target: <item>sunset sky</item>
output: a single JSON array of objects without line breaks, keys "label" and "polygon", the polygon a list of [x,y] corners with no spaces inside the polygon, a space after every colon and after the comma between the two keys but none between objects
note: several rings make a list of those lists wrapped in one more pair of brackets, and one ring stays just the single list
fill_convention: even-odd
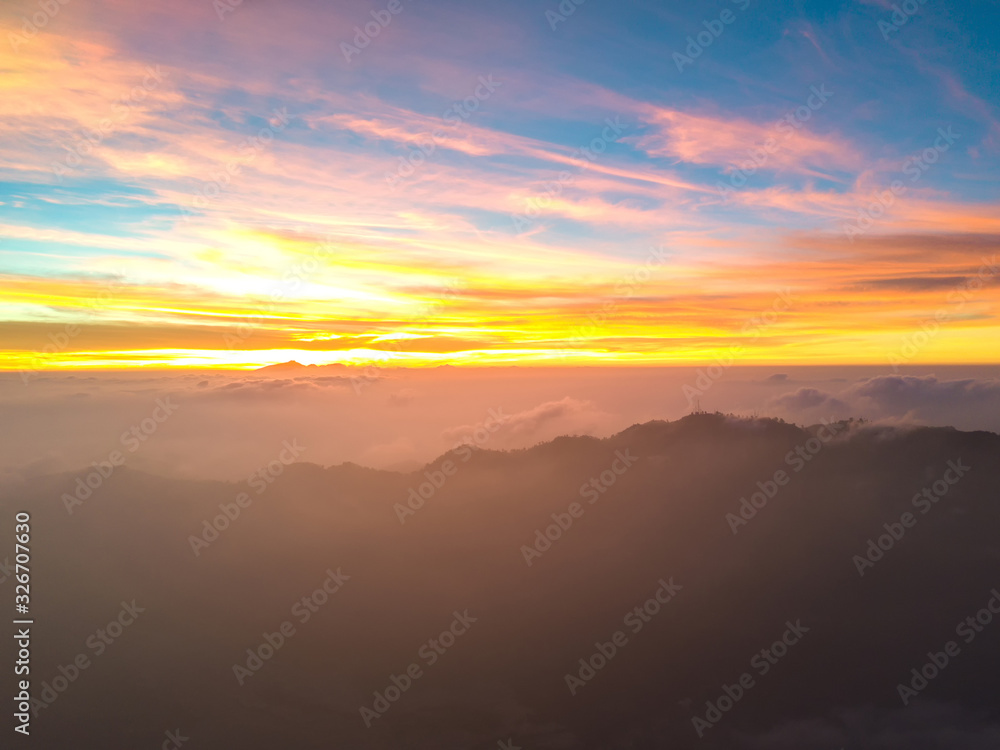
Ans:
[{"label": "sunset sky", "polygon": [[614,3],[603,0],[475,3],[448,0],[244,1],[181,0],[171,3],[16,0],[0,12],[0,369],[173,366],[246,368],[281,362],[410,365],[568,364],[691,364],[731,356],[746,364],[998,363],[1000,307],[1000,10],[993,2],[911,2],[894,11],[889,2],[784,2]]}]

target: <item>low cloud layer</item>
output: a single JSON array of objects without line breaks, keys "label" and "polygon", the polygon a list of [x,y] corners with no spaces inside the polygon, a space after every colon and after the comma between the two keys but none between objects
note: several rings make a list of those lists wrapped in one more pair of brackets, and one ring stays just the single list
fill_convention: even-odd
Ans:
[{"label": "low cloud layer", "polygon": [[768,402],[777,414],[799,418],[824,415],[837,417],[862,416],[873,420],[896,421],[941,425],[970,425],[979,422],[978,429],[997,430],[996,415],[1000,414],[1000,379],[944,379],[931,375],[889,375],[863,379],[835,392],[805,385],[775,398]]},{"label": "low cloud layer", "polygon": [[[384,370],[376,377],[319,374],[304,375],[214,372],[46,375],[25,385],[16,375],[0,375],[0,472],[33,475],[79,470],[120,450],[132,468],[185,477],[241,479],[271,459],[283,441],[297,439],[306,447],[301,460],[327,465],[351,462],[376,468],[411,470],[435,459],[461,442],[472,442],[485,449],[504,450],[527,447],[563,435],[609,436],[634,424],[657,419],[675,420],[697,408],[746,415],[774,416],[802,424],[854,416],[889,424],[916,423],[1000,432],[1000,371],[984,367],[909,370],[904,374],[885,374],[870,368],[784,368],[735,367],[706,374],[705,368],[485,369]],[[165,399],[177,407],[164,420],[160,402]]]}]

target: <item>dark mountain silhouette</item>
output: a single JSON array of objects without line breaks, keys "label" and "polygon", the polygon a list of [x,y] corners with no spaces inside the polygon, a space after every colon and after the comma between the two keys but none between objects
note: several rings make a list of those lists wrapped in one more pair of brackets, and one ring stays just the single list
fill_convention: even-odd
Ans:
[{"label": "dark mountain silhouette", "polygon": [[[154,746],[147,727],[179,728],[194,748],[497,748],[500,741],[522,748],[880,748],[996,748],[1000,734],[1000,621],[980,626],[969,644],[955,631],[961,621],[985,608],[999,585],[1000,435],[935,428],[896,428],[849,422],[803,428],[779,421],[697,413],[680,421],[638,424],[610,438],[565,437],[525,450],[499,452],[460,447],[415,473],[401,474],[345,465],[291,464],[266,484],[180,481],[119,468],[68,514],[64,494],[75,492],[77,476],[49,476],[3,489],[4,524],[22,509],[33,516],[34,696],[81,652],[92,661],[33,721],[35,740],[47,747],[97,748]],[[951,641],[961,649],[904,707],[898,687]],[[296,631],[240,686],[235,669],[287,620]],[[87,640],[133,600],[146,610],[98,655]],[[350,578],[303,623],[292,608],[337,571]],[[474,619],[433,662],[421,650],[467,611]],[[360,709],[380,706],[373,694],[403,684],[411,663],[421,671],[368,727]],[[240,513],[195,555],[191,539],[227,507]],[[892,546],[858,569],[870,541],[887,534]],[[641,618],[634,609],[671,587],[669,600]],[[612,657],[588,679],[580,659],[599,663],[597,645]],[[793,644],[761,658],[759,653],[784,636]],[[727,687],[734,705],[713,718]]]}]

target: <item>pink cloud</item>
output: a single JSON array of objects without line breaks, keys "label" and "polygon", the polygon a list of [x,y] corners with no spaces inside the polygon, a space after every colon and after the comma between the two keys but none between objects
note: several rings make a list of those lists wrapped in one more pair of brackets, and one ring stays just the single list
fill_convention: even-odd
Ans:
[{"label": "pink cloud", "polygon": [[764,123],[757,123],[744,119],[717,117],[652,107],[644,119],[654,127],[653,132],[625,139],[651,156],[674,159],[688,163],[719,165],[736,170],[752,159],[752,152],[766,147],[763,169],[818,175],[816,168],[839,169],[861,166],[862,157],[855,147],[840,137],[819,135],[810,131],[805,124],[807,117],[786,119]]}]

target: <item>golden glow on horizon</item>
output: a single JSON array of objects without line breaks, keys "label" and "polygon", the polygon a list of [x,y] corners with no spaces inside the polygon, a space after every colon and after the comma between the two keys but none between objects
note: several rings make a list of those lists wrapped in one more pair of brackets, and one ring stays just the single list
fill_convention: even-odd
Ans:
[{"label": "golden glow on horizon", "polygon": [[[606,258],[607,277],[580,271],[553,285],[548,279],[451,271],[435,283],[415,288],[405,267],[382,276],[381,302],[360,315],[336,299],[340,285],[326,286],[342,269],[320,262],[309,276],[310,288],[325,293],[307,298],[293,296],[294,284],[240,299],[231,293],[233,280],[208,266],[200,295],[178,284],[136,285],[120,280],[110,287],[103,280],[14,278],[0,288],[0,309],[9,312],[0,370],[141,367],[253,368],[293,360],[303,363],[424,367],[458,365],[700,364],[732,359],[734,364],[878,364],[895,360],[916,363],[995,363],[997,350],[983,342],[1000,340],[1000,328],[990,314],[1000,299],[998,284],[945,281],[899,292],[890,291],[902,269],[891,257],[868,264],[865,284],[848,258],[829,264],[791,260],[752,268],[671,265],[653,269],[640,284],[635,278],[637,264]],[[910,352],[908,341],[943,312],[938,330]],[[797,286],[768,291],[768,277],[792,279]],[[268,278],[250,277],[246,282],[256,289],[267,288]],[[941,273],[936,262],[922,270],[928,279]],[[984,262],[979,271],[989,282],[993,267]]]},{"label": "golden glow on horizon", "polygon": [[[864,138],[804,127],[773,156],[773,168],[797,177],[852,169],[857,179],[829,187],[760,182],[729,195],[722,215],[717,188],[664,162],[725,170],[745,157],[746,146],[766,137],[773,122],[740,113],[673,110],[592,86],[553,89],[554,108],[568,112],[599,99],[634,124],[619,145],[629,158],[607,157],[581,170],[568,145],[491,129],[485,118],[467,123],[446,142],[471,159],[450,165],[441,149],[406,188],[388,189],[383,176],[414,138],[441,124],[435,118],[356,91],[340,92],[307,75],[279,88],[258,70],[207,74],[194,61],[172,60],[164,77],[130,105],[65,185],[56,185],[51,171],[69,143],[115,111],[111,108],[148,76],[149,64],[90,26],[87,13],[70,4],[53,25],[3,61],[0,148],[6,182],[38,188],[37,202],[68,217],[50,224],[15,206],[0,226],[7,249],[0,278],[0,370],[145,367],[249,369],[284,362],[362,366],[659,364],[849,364],[1000,363],[1000,268],[995,251],[1000,215],[993,204],[959,201],[926,179],[886,212],[872,231],[850,241],[839,228],[871,200],[874,168]],[[301,107],[295,125],[263,149],[200,211],[177,221],[178,209],[190,207],[211,174],[240,155],[239,143],[262,119],[256,104],[280,94]],[[526,229],[513,232],[503,222],[534,204],[555,175],[571,168],[573,184],[545,200]],[[258,55],[249,35],[230,39],[236,53]],[[20,21],[0,18],[0,38],[19,31]],[[204,20],[178,13],[168,19],[181,29]],[[148,27],[141,11],[132,9],[136,30]]]},{"label": "golden glow on horizon", "polygon": [[356,369],[370,366],[423,368],[447,365],[462,367],[497,366],[546,366],[616,365],[627,366],[704,365],[708,366],[856,364],[893,365],[890,353],[896,355],[899,364],[995,364],[993,352],[982,347],[982,335],[999,336],[998,330],[956,329],[936,343],[918,351],[918,356],[910,357],[905,345],[909,337],[884,333],[863,344],[851,336],[838,336],[824,339],[810,346],[799,343],[769,345],[766,341],[749,347],[734,343],[722,346],[715,344],[691,345],[672,351],[615,351],[581,348],[503,348],[445,353],[390,351],[363,348],[334,351],[322,351],[291,348],[225,351],[213,349],[152,349],[60,352],[42,355],[20,351],[0,351],[0,370],[12,371],[35,370],[150,368],[241,369],[250,370],[293,360],[305,365],[342,364]]}]

